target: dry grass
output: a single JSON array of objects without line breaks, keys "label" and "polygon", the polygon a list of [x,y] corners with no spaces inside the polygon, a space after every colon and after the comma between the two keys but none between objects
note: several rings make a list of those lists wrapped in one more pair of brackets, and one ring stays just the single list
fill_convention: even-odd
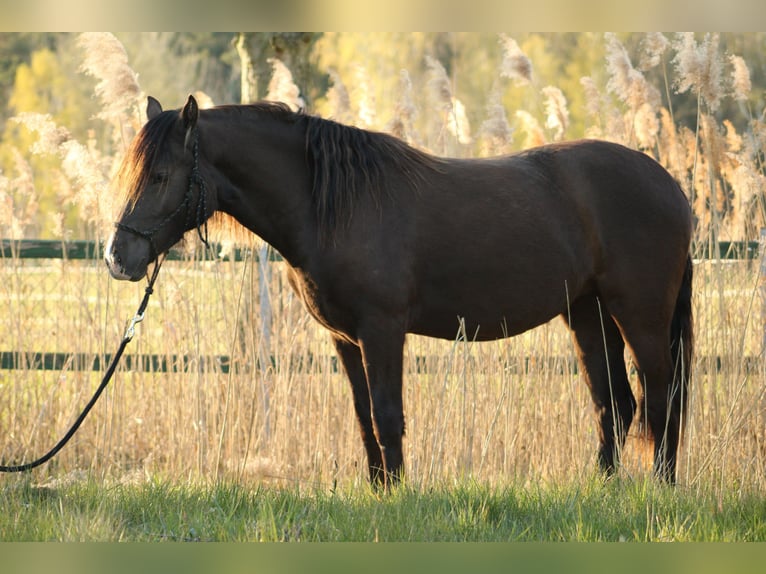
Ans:
[{"label": "dry grass", "polygon": [[[191,261],[166,263],[146,319],[129,352],[190,356],[192,367],[187,373],[157,373],[122,370],[71,445],[39,473],[41,477],[82,469],[112,476],[214,477],[326,486],[364,481],[366,461],[354,418],[349,386],[338,370],[328,335],[308,317],[287,286],[279,263],[264,286],[257,264]],[[410,337],[405,352],[406,465],[411,481],[426,485],[469,476],[488,483],[568,480],[593,473],[595,466],[596,430],[589,394],[578,373],[567,328],[558,320],[511,340],[472,344],[469,334],[457,334],[453,342]],[[722,96],[722,59],[705,68],[704,55],[718,46],[714,36],[697,43],[689,35],[675,38],[675,59],[667,42],[655,35],[647,39],[641,70],[635,69],[615,37],[607,37],[610,81],[600,92],[592,78],[583,78],[593,122],[588,133],[640,147],[658,159],[688,188],[699,220],[698,238],[702,243],[722,238],[748,239],[763,221],[760,151],[765,125],[754,119],[749,134],[737,134],[710,116]],[[705,262],[697,264],[694,301],[697,350],[679,477],[681,484],[764,490],[766,477],[766,391],[763,355],[764,293],[756,262]],[[10,305],[0,320],[0,350],[112,353],[140,298],[141,286],[113,282],[100,263],[8,261],[0,261],[0,288]],[[532,65],[515,42],[502,36],[503,48],[522,64],[524,83],[501,68],[494,84],[485,129],[471,139],[459,117],[456,87],[431,61],[431,92],[444,114],[418,114],[409,75],[401,73],[400,117],[389,123],[419,145],[471,155],[468,140],[479,150],[510,149],[512,130],[534,142],[567,136],[566,99],[555,87],[542,88],[538,116],[523,110],[502,110],[503,79],[518,89],[536,90]],[[97,383],[101,374],[67,369],[62,373],[28,370],[0,371],[0,459],[14,460],[36,456],[58,439]],[[675,124],[660,95],[673,88],[697,93],[701,129],[697,134]],[[29,222],[17,198],[22,178],[0,177],[4,229],[21,234]],[[650,466],[639,440],[630,436],[621,473],[632,478],[646,475]],[[370,94],[352,93],[352,103],[337,73],[332,81],[357,112],[360,126],[377,121]],[[742,61],[733,60],[735,98],[747,98],[748,83]],[[200,357],[230,355],[237,368],[224,372],[213,364],[198,369]],[[89,146],[82,164],[107,176],[111,166]],[[664,86],[648,86],[642,71],[658,64],[666,69]],[[101,237],[103,209],[89,209],[94,237]],[[271,318],[261,317],[259,298],[266,287],[271,299]],[[359,91],[374,80],[359,68]],[[668,64],[676,64],[678,79],[667,78]],[[270,337],[263,337],[263,323],[271,324]],[[423,126],[430,116],[441,124]]]},{"label": "dry grass", "polygon": [[[120,370],[107,394],[73,442],[50,465],[36,472],[54,475],[80,468],[115,476],[126,474],[232,478],[327,486],[364,480],[365,456],[357,433],[349,386],[339,372],[328,335],[310,319],[285,284],[281,264],[275,262],[271,282],[273,332],[269,349],[263,349],[257,267],[249,263],[207,262],[165,263],[155,298],[130,352],[189,355],[195,367],[199,357],[226,354],[240,367],[224,373],[216,367],[183,373],[151,373]],[[406,463],[411,481],[431,485],[462,476],[492,483],[571,480],[573,476],[589,476],[595,468],[596,429],[588,391],[574,367],[570,336],[560,319],[505,342],[476,343],[458,332],[453,342],[411,336],[407,343],[405,365]],[[755,266],[742,263],[698,264],[694,304],[698,320],[698,352],[679,477],[682,484],[715,484],[762,488],[766,469],[764,370],[760,355],[760,304]],[[2,266],[2,285],[8,285],[13,312],[4,319],[0,348],[111,353],[141,294],[141,286],[112,282],[97,263],[47,264],[41,268],[6,260]],[[28,458],[42,452],[58,438],[99,380],[99,373],[26,371],[0,372],[0,424],[5,438],[1,456],[7,459]],[[644,477],[650,467],[638,438],[629,438],[623,471],[627,476]],[[264,370],[256,366],[264,352],[274,357],[274,365]]]}]

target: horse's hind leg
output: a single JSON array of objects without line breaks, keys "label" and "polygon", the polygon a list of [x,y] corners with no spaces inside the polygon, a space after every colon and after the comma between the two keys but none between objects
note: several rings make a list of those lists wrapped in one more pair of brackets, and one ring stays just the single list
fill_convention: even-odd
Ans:
[{"label": "horse's hind leg", "polygon": [[629,384],[624,361],[624,342],[621,334],[613,319],[596,297],[588,296],[577,300],[571,304],[568,319],[577,347],[579,361],[585,375],[598,418],[600,447],[598,454],[598,461],[602,470],[609,475],[614,474],[620,451],[623,446],[636,409],[636,402]]},{"label": "horse's hind leg", "polygon": [[361,351],[359,347],[340,338],[334,338],[336,349],[346,372],[348,378],[351,383],[355,410],[358,419],[361,436],[365,447],[368,459],[369,477],[373,485],[383,484],[383,477],[384,465],[380,448],[374,432],[370,398],[367,380],[363,365]]},{"label": "horse's hind leg", "polygon": [[[609,301],[609,306],[632,353],[643,393],[638,417],[643,426],[647,425],[654,442],[654,472],[657,477],[674,484],[676,475],[676,459],[680,435],[680,403],[679,398],[673,395],[681,390],[673,388],[674,370],[670,347],[670,326],[673,307],[663,309],[657,302],[638,299],[626,305],[624,300]],[[651,289],[647,287],[646,291],[652,293]]]},{"label": "horse's hind leg", "polygon": [[649,332],[634,332],[623,328],[626,333],[626,339],[633,353],[638,373],[639,380],[643,388],[643,398],[641,402],[639,420],[647,425],[654,442],[654,474],[663,480],[674,484],[676,476],[676,459],[680,436],[680,410],[672,407],[680,401],[673,394],[681,391],[672,387],[673,375],[673,365],[670,351],[668,330],[662,329]]}]

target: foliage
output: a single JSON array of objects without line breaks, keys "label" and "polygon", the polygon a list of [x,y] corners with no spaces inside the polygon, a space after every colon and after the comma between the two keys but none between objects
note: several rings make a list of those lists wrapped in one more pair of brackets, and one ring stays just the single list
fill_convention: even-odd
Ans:
[{"label": "foliage", "polygon": [[[296,86],[297,102],[313,112],[372,129],[391,131],[415,145],[438,154],[468,156],[509,152],[549,141],[587,136],[618,140],[656,157],[684,184],[699,220],[698,235],[702,240],[753,239],[764,220],[762,149],[766,133],[759,91],[766,81],[763,73],[766,34],[519,34],[515,36],[467,33],[249,33],[242,36],[253,63],[256,97],[280,97],[269,93],[277,73]],[[123,118],[121,130],[103,118],[111,100],[88,95],[105,81],[85,74],[88,49],[72,34],[10,35],[4,35],[0,48],[0,88],[8,91],[8,111],[15,116],[28,112],[47,114],[78,142],[89,141],[105,180],[131,135],[123,129],[141,118]],[[188,93],[204,91],[213,103],[239,102],[240,60],[234,47],[239,36],[225,33],[123,33],[113,39],[124,44],[128,63],[138,71],[139,108],[146,92],[157,96],[169,106],[180,105]],[[19,173],[19,157],[29,164],[38,210],[22,227],[27,235],[50,236],[49,213],[68,213],[62,229],[76,236],[91,234],[80,223],[82,205],[74,206],[68,191],[58,198],[56,190],[77,185],[50,157],[30,155],[36,139],[17,122],[8,121],[3,134],[0,167],[8,179]],[[506,70],[515,57],[526,66],[523,82]],[[17,212],[29,212],[28,201],[6,191],[15,201]],[[8,73],[15,65],[12,86]]]}]

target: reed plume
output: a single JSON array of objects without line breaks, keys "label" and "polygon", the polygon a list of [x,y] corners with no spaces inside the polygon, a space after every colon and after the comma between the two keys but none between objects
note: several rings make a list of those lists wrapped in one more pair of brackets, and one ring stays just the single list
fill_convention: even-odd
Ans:
[{"label": "reed plume", "polygon": [[86,221],[99,224],[109,220],[112,214],[112,197],[108,194],[103,194],[103,190],[108,187],[108,173],[112,162],[107,158],[102,158],[94,146],[89,147],[82,144],[73,138],[67,129],[56,124],[50,115],[26,112],[11,119],[37,134],[37,138],[29,150],[38,155],[56,155],[61,161],[61,170],[72,186],[68,185],[60,188],[69,191],[75,189],[74,193],[59,193],[59,198],[64,202],[70,202],[78,206],[81,218]]},{"label": "reed plume", "polygon": [[428,76],[427,85],[433,101],[438,106],[445,111],[450,112],[452,111],[453,96],[451,83],[444,67],[436,58],[427,55],[425,59],[428,72]]},{"label": "reed plume", "polygon": [[650,32],[644,36],[641,43],[642,51],[639,63],[639,70],[646,71],[659,65],[665,52],[667,51],[671,44],[669,40],[661,32]]},{"label": "reed plume", "polygon": [[633,119],[634,132],[636,136],[638,147],[642,149],[654,149],[659,131],[660,123],[654,110],[651,105],[645,102],[636,112]]},{"label": "reed plume", "polygon": [[519,123],[521,129],[526,135],[522,148],[527,148],[539,146],[548,143],[544,132],[536,118],[528,112],[524,110],[516,110],[515,116]]},{"label": "reed plume", "polygon": [[102,103],[102,111],[97,115],[102,119],[119,123],[125,121],[125,114],[128,114],[129,121],[136,129],[140,121],[140,99],[142,94],[137,75],[129,65],[127,52],[121,42],[112,33],[83,33],[78,38],[78,43],[84,53],[81,71],[98,79],[95,91]]},{"label": "reed plume", "polygon": [[596,120],[600,118],[603,106],[603,98],[593,78],[589,76],[585,76],[580,79],[580,83],[583,88],[585,96],[585,110],[589,116]]},{"label": "reed plume", "polygon": [[518,85],[524,85],[532,82],[532,63],[520,48],[516,40],[502,33],[499,40],[502,47],[503,54],[500,69],[500,73],[501,77],[508,78]]},{"label": "reed plume", "polygon": [[386,131],[410,143],[418,143],[419,138],[414,127],[418,115],[418,111],[413,98],[412,83],[408,71],[402,68],[399,77],[399,96],[394,111],[394,115],[391,121],[387,124]]},{"label": "reed plume", "polygon": [[653,108],[657,108],[661,101],[659,90],[649,83],[641,72],[634,68],[626,50],[614,34],[608,33],[605,35],[607,56],[607,70],[609,74],[607,85],[608,92],[615,94],[635,114],[644,104],[649,104]]},{"label": "reed plume", "polygon": [[558,141],[562,139],[569,125],[569,113],[565,96],[559,88],[552,86],[547,86],[542,89],[542,93],[545,99],[544,104],[546,115],[546,121],[545,126],[554,131],[554,140]]},{"label": "reed plume", "polygon": [[750,72],[745,61],[741,56],[735,55],[731,55],[729,58],[733,68],[731,76],[732,78],[732,94],[735,100],[744,102],[748,100],[752,87],[751,83]]},{"label": "reed plume", "polygon": [[696,93],[706,104],[710,112],[714,112],[718,109],[723,92],[722,87],[722,62],[718,52],[719,34],[706,34],[702,42],[697,43],[693,33],[682,33],[677,36],[674,46],[677,52],[672,62],[675,66],[677,77],[675,86],[677,94],[684,93],[691,90]]},{"label": "reed plume", "polygon": [[6,176],[0,171],[0,227],[4,237],[11,239],[24,239],[26,228],[37,219],[37,214],[39,206],[31,166],[15,146],[11,150],[15,171],[18,175],[12,179]]},{"label": "reed plume", "polygon": [[269,58],[268,61],[272,67],[272,75],[267,89],[266,100],[285,103],[295,112],[305,107],[305,102],[300,94],[300,90],[293,80],[292,74],[287,66],[279,58]]},{"label": "reed plume", "polygon": [[59,153],[59,149],[62,144],[71,139],[71,133],[64,127],[57,125],[50,114],[46,114],[33,112],[22,112],[11,118],[12,122],[22,125],[30,131],[35,133],[37,138],[31,145],[30,150],[33,154],[40,155],[55,155]]},{"label": "reed plume", "polygon": [[352,92],[352,96],[357,103],[357,122],[360,127],[370,128],[376,125],[377,118],[376,101],[374,92],[369,74],[366,68],[361,65],[357,65],[354,70],[355,80],[355,87]]},{"label": "reed plume", "polygon": [[493,90],[490,96],[490,100],[487,106],[487,117],[481,125],[479,132],[482,143],[482,155],[497,155],[511,152],[511,146],[513,133],[513,129],[509,124],[505,108],[502,104],[500,94],[498,90]]},{"label": "reed plume", "polygon": [[[453,136],[458,143],[466,144],[471,143],[470,126],[463,103],[453,95],[451,83],[444,67],[437,59],[431,56],[426,56],[426,64],[428,71],[428,88],[436,108],[440,111],[444,129]],[[439,139],[445,153],[447,149],[445,140],[440,132]]]},{"label": "reed plume", "polygon": [[351,123],[352,119],[351,106],[351,100],[347,89],[340,76],[336,70],[331,69],[327,71],[331,81],[332,82],[327,94],[328,102],[330,106],[330,118],[342,123]]},{"label": "reed plume", "polygon": [[465,107],[461,100],[453,97],[452,108],[452,113],[448,114],[446,126],[448,130],[460,144],[470,144],[472,140],[470,124]]}]

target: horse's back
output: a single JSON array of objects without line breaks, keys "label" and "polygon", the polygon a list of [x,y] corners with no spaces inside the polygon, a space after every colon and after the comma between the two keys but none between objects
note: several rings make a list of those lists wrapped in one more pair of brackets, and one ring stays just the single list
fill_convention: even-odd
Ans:
[{"label": "horse's back", "polygon": [[457,160],[446,165],[443,173],[433,179],[411,206],[418,224],[411,244],[415,253],[413,322],[415,331],[438,336],[453,336],[460,316],[470,325],[481,326],[479,339],[521,332],[566,311],[566,305],[580,295],[603,288],[619,290],[623,284],[637,283],[653,273],[661,282],[687,255],[692,221],[687,200],[671,175],[647,155],[609,142],[585,140],[546,146],[510,156],[485,160]]}]

